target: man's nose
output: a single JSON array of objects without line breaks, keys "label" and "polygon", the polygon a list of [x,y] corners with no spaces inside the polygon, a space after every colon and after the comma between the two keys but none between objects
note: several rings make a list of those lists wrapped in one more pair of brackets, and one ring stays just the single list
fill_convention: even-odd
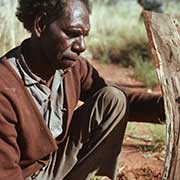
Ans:
[{"label": "man's nose", "polygon": [[79,37],[73,42],[72,47],[72,51],[78,53],[78,54],[84,52],[86,49],[86,45],[84,37],[85,36],[81,36]]}]

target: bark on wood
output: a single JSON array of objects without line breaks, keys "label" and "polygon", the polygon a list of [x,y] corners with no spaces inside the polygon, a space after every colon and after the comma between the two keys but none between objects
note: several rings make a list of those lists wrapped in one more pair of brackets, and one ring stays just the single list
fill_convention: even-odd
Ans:
[{"label": "bark on wood", "polygon": [[179,27],[177,19],[166,14],[161,14],[149,12],[144,12],[144,19],[149,41],[150,46],[153,57],[154,58],[157,72],[162,88],[162,90],[164,97],[166,114],[167,124],[167,137],[166,156],[164,166],[164,170],[162,180],[180,180],[180,119],[180,36],[178,32],[179,31]]}]

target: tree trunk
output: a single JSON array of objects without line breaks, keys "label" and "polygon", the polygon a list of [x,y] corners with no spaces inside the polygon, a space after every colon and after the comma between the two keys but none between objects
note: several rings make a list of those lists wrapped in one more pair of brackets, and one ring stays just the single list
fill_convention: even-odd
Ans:
[{"label": "tree trunk", "polygon": [[170,16],[166,14],[161,14],[149,12],[144,12],[144,19],[147,32],[149,40],[150,47],[153,57],[155,61],[155,65],[160,82],[164,98],[166,115],[167,125],[167,135],[166,156],[164,166],[164,170],[162,180],[180,180],[180,135],[180,42],[179,27],[178,22],[175,18]]}]

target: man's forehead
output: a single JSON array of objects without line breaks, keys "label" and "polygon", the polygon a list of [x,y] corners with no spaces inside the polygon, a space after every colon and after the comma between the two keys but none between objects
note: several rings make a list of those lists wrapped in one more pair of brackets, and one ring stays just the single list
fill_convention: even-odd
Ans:
[{"label": "man's forehead", "polygon": [[68,3],[67,4],[64,14],[65,15],[61,18],[65,18],[63,19],[65,24],[69,24],[74,25],[79,23],[80,24],[89,25],[89,14],[88,10],[84,4],[84,3],[79,0],[74,0],[76,1],[70,0],[66,2]]}]

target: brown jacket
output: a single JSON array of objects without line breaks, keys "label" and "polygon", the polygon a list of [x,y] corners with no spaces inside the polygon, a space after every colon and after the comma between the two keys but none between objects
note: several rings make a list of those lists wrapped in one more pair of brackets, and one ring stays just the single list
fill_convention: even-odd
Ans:
[{"label": "brown jacket", "polygon": [[[23,82],[7,62],[7,58],[13,57],[18,58],[21,56],[19,48],[12,51],[2,58],[0,62],[0,179],[16,180],[20,180],[30,175],[42,166],[42,164],[39,160],[57,150],[57,145],[45,123],[44,119],[37,109],[30,95],[24,86]],[[98,77],[97,72],[83,59],[79,61],[78,60],[75,66],[69,69],[64,78],[65,84],[65,99],[67,111],[65,122],[65,131],[62,137],[59,138],[58,143],[60,143],[64,138],[71,121],[74,109],[79,99],[84,100],[89,97],[101,87],[105,86],[105,83],[103,79]]]},{"label": "brown jacket", "polygon": [[[58,146],[64,139],[71,121],[74,109],[79,99],[84,100],[92,96],[93,93],[106,85],[105,81],[100,77],[95,69],[84,59],[78,60],[74,67],[69,69],[64,78],[65,88],[65,102],[67,110],[64,121],[65,128],[64,134],[56,142],[52,137],[51,133],[47,127],[43,118],[37,109],[35,104],[30,95],[24,86],[23,82],[7,62],[7,58],[15,57],[16,58],[20,58],[21,54],[19,50],[21,48],[17,48],[9,53],[0,60],[0,179],[17,180],[22,180],[38,170],[43,166],[41,159],[48,156],[51,153],[57,150]],[[153,120],[154,117],[157,120],[160,114],[159,105],[157,102],[159,96],[144,96],[144,94],[127,93],[130,103],[130,112],[132,111],[130,118],[131,120],[135,120],[146,117],[149,112],[149,121]],[[148,108],[148,104],[153,105],[153,109]],[[142,105],[145,112],[144,114],[142,111]],[[135,109],[135,111],[131,110]]]}]

